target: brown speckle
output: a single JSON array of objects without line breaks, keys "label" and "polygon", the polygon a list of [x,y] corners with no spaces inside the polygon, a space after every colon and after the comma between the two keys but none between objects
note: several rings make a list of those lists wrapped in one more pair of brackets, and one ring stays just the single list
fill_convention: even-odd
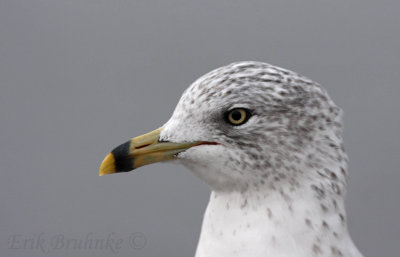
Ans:
[{"label": "brown speckle", "polygon": [[329,229],[329,226],[327,222],[325,220],[324,222],[323,220],[322,225],[324,229]]},{"label": "brown speckle", "polygon": [[333,256],[342,257],[343,255],[341,251],[336,247],[335,246],[331,246],[331,251]]},{"label": "brown speckle", "polygon": [[269,207],[268,209],[267,207],[267,212],[269,220],[270,219],[272,219],[272,212]]},{"label": "brown speckle", "polygon": [[323,212],[327,212],[328,211],[328,207],[323,204],[320,204],[321,208]]},{"label": "brown speckle", "polygon": [[305,221],[306,225],[311,228],[312,228],[312,224],[310,220],[311,219],[306,218]]},{"label": "brown speckle", "polygon": [[343,214],[341,213],[340,212],[339,216],[342,224],[344,225],[345,223],[345,218]]},{"label": "brown speckle", "polygon": [[241,209],[245,208],[248,204],[248,202],[247,197],[243,203],[242,203],[240,207]]},{"label": "brown speckle", "polygon": [[312,249],[315,254],[318,255],[322,254],[323,252],[319,245],[315,244],[313,244]]}]

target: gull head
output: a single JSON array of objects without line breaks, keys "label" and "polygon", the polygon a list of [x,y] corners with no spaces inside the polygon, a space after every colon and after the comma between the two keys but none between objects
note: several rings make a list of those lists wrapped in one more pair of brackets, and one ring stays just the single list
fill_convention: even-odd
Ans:
[{"label": "gull head", "polygon": [[345,188],[347,158],[342,145],[342,132],[341,111],[318,84],[294,72],[264,63],[247,61],[230,64],[212,71],[199,78],[184,92],[171,117],[161,128],[147,134],[132,139],[114,149],[104,160],[99,171],[100,175],[129,171],[144,165],[161,161],[177,161],[188,167],[215,190],[230,191],[238,190],[243,191],[250,187],[265,188],[276,187],[280,184],[287,184],[294,189],[302,185],[302,180],[314,185],[320,181],[334,181],[338,188]]}]

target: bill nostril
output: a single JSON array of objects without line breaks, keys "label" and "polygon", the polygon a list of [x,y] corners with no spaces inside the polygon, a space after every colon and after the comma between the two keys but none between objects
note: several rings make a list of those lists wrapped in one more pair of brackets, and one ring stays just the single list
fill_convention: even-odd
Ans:
[{"label": "bill nostril", "polygon": [[135,149],[140,149],[148,146],[151,144],[146,144],[139,146],[135,147]]}]

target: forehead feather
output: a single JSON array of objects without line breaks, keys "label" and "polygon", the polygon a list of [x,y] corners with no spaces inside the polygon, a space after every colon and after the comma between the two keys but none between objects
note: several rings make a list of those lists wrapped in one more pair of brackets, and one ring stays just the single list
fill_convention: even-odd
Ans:
[{"label": "forehead feather", "polygon": [[310,105],[320,108],[332,106],[335,106],[326,93],[318,84],[303,76],[294,72],[265,63],[247,61],[245,62],[237,62],[214,70],[197,79],[183,94],[180,103],[186,109],[187,106],[194,106],[194,108],[205,108],[217,105],[251,102],[258,105],[275,104],[287,105],[300,103],[311,99]]}]

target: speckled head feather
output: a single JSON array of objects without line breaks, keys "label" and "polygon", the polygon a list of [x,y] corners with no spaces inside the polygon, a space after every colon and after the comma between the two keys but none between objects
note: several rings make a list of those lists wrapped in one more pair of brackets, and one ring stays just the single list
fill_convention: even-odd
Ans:
[{"label": "speckled head feather", "polygon": [[[324,256],[361,256],[352,242],[347,230],[344,202],[347,172],[347,158],[342,143],[342,112],[330,98],[325,90],[318,84],[305,77],[291,71],[264,63],[247,61],[234,63],[217,69],[199,78],[184,92],[171,118],[162,128],[160,140],[175,142],[211,141],[219,145],[205,145],[191,148],[179,154],[177,158],[211,187],[212,193],[205,215],[196,257],[213,256],[293,256],[297,257]],[[226,114],[235,109],[245,110],[250,117],[242,125],[233,125],[226,121]]]},{"label": "speckled head feather", "polygon": [[[318,84],[296,73],[264,63],[256,62],[238,62],[215,70],[203,76],[193,83],[183,94],[170,121],[165,126],[160,138],[177,142],[202,140],[219,142],[221,147],[207,147],[190,149],[180,156],[184,163],[192,167],[215,189],[229,190],[244,189],[251,183],[260,185],[270,181],[276,182],[282,180],[290,183],[294,189],[299,185],[297,179],[303,178],[317,180],[330,178],[343,192],[345,183],[347,158],[342,145],[341,111]],[[240,126],[232,126],[224,120],[225,113],[235,108],[245,108],[251,112],[251,116],[247,122]],[[214,164],[213,159],[218,163],[224,160],[220,170],[209,166]],[[202,163],[207,166],[207,171],[202,171],[193,167]],[[323,168],[327,166],[336,166],[330,170]]]}]

